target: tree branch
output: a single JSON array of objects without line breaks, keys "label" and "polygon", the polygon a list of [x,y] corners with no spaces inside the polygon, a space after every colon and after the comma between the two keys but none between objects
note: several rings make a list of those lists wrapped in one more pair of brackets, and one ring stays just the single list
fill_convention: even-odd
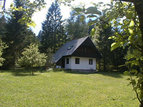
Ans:
[{"label": "tree branch", "polygon": [[6,0],[4,0],[2,9],[5,10],[5,8]]},{"label": "tree branch", "polygon": [[133,2],[135,0],[113,0],[116,1],[120,1],[129,2]]}]

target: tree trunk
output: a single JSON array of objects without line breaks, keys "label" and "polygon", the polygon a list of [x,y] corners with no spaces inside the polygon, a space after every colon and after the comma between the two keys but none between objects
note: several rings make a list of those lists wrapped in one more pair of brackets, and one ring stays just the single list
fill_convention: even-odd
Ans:
[{"label": "tree trunk", "polygon": [[143,107],[143,103],[141,103],[139,107]]},{"label": "tree trunk", "polygon": [[31,74],[33,77],[34,74],[33,69],[31,69]]},{"label": "tree trunk", "polygon": [[134,2],[133,2],[135,6],[135,11],[136,11],[139,18],[139,21],[140,25],[139,25],[142,35],[142,45],[141,43],[142,54],[143,56],[143,0],[134,0]]},{"label": "tree trunk", "polygon": [[95,61],[98,61],[96,63],[96,67],[97,71],[101,71],[101,63],[99,59]]},{"label": "tree trunk", "polygon": [[[139,20],[139,24],[141,25],[139,25],[142,37],[141,36],[142,44],[140,45],[141,47],[140,46],[142,55],[143,55],[143,0],[122,0],[120,1],[132,2],[133,3],[135,7],[135,12],[136,10]],[[139,84],[141,84],[141,95],[143,95],[143,82]],[[141,97],[140,100],[140,107],[143,107],[143,100]],[[140,63],[140,67],[142,68],[142,66]],[[143,63],[142,61],[141,63]],[[143,70],[143,69],[140,69],[142,70]],[[143,71],[141,71],[139,71],[141,72]]]},{"label": "tree trunk", "polygon": [[104,72],[106,72],[106,60],[104,56],[103,61]]},{"label": "tree trunk", "polygon": [[[141,84],[141,95],[143,95],[143,81]],[[143,99],[141,99],[140,102],[140,107],[143,107]]]},{"label": "tree trunk", "polygon": [[[139,26],[142,34],[142,38],[140,39],[142,39],[141,50],[143,56],[143,0],[134,0],[133,2],[135,6],[135,9],[139,18],[139,21],[140,25]],[[143,95],[143,81],[141,84],[141,95]],[[143,107],[143,100],[141,97],[140,106],[141,107]],[[140,67],[142,67],[142,66],[140,63]],[[141,69],[142,70],[143,70],[143,68]],[[143,62],[141,62],[142,64]],[[141,71],[141,72],[142,72],[143,71]]]}]

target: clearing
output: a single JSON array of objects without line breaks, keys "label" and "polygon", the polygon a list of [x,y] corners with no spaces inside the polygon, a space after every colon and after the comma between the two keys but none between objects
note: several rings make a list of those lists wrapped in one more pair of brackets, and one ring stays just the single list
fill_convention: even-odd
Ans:
[{"label": "clearing", "polygon": [[112,73],[108,72],[106,73],[84,74],[67,73],[63,72],[43,72],[45,73],[36,72],[34,77],[28,74],[30,73],[24,73],[10,72],[6,71],[4,72],[0,72],[0,107],[135,107],[139,106],[138,99],[137,101],[136,96],[130,84],[129,86],[129,81],[127,80],[128,76],[124,76],[123,74],[119,73]]}]

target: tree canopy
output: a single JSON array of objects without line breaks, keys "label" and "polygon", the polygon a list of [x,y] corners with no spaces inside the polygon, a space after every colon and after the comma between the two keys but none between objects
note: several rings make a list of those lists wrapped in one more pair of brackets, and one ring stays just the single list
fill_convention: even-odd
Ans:
[{"label": "tree canopy", "polygon": [[76,39],[90,35],[89,34],[89,27],[87,23],[85,18],[84,17],[86,16],[80,15],[75,15],[75,11],[72,11],[71,14],[70,18],[67,20],[67,23],[65,29],[66,27],[66,33],[69,39],[71,40]]},{"label": "tree canopy", "polygon": [[29,26],[33,25],[32,17],[33,13],[39,9],[44,5],[44,0],[40,1],[34,0],[36,1],[31,2],[28,0],[14,0],[14,3],[11,7],[10,12],[9,10],[7,17],[6,15],[2,16],[1,20],[3,19],[4,21],[3,17],[6,17],[5,22],[6,23],[2,23],[3,25],[1,30],[0,28],[0,34],[3,42],[5,42],[8,46],[8,48],[4,50],[4,52],[3,57],[4,57],[6,61],[4,63],[3,67],[8,68],[15,67],[16,62],[21,53],[23,48],[28,45],[33,41],[35,42],[36,40],[35,34],[29,29]]},{"label": "tree canopy", "polygon": [[54,53],[61,45],[65,43],[66,39],[66,37],[63,25],[62,17],[59,4],[58,4],[57,0],[54,0],[56,1],[52,3],[49,9],[47,14],[46,19],[43,23],[42,26],[42,30],[40,36],[41,43],[42,47],[41,45],[41,50],[42,52],[46,52],[50,50],[50,52]]},{"label": "tree canopy", "polygon": [[[142,74],[143,70],[143,0],[119,0],[121,1],[116,0],[111,3],[112,4],[107,4],[109,8],[105,9],[104,14],[105,12],[106,17],[104,17],[104,19],[103,23],[106,23],[106,19],[109,23],[106,25],[110,25],[114,28],[111,30],[115,31],[114,36],[113,36],[108,39],[113,39],[114,41],[111,46],[111,50],[114,50],[119,47],[125,48],[129,49],[128,50],[126,57],[126,67],[128,67],[128,69],[129,73],[134,74],[136,77],[136,79],[132,78],[132,76],[131,75],[130,82],[133,86],[133,88],[136,93],[138,99],[141,105],[141,107],[143,106],[143,72]],[[92,21],[88,24],[92,25],[98,23],[99,16],[103,13],[98,9],[96,4],[94,4],[94,6],[87,8],[75,8],[79,14],[85,14],[90,17],[92,18]],[[92,29],[92,34],[96,33],[95,32],[95,28]],[[100,3],[97,5],[102,5],[102,3]],[[124,1],[126,2],[121,2]],[[72,0],[68,0],[70,1]]]},{"label": "tree canopy", "polygon": [[[39,52],[38,45],[36,44],[31,44],[27,47],[26,47],[22,53],[22,55],[18,60],[18,64],[23,67],[29,68],[38,67],[45,66],[46,62],[47,62],[47,58],[45,54]],[[32,73],[33,75],[33,72]]]},{"label": "tree canopy", "polygon": [[2,42],[1,38],[0,40],[0,66],[2,66],[4,62],[5,59],[2,57],[3,51],[6,47],[7,48],[6,44]]}]

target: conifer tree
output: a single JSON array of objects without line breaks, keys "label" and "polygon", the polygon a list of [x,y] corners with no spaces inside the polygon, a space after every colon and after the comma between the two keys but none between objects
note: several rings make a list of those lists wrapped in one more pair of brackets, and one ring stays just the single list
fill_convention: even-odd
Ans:
[{"label": "conifer tree", "polygon": [[41,50],[42,52],[46,52],[50,50],[53,53],[63,44],[65,43],[66,37],[64,30],[62,18],[62,15],[61,14],[59,5],[57,1],[55,1],[55,3],[54,1],[48,11],[46,18],[47,19],[43,22],[42,27],[42,31],[40,35],[41,44],[42,46],[41,45]]},{"label": "conifer tree", "polygon": [[73,11],[72,10],[71,15],[67,22],[66,28],[66,32],[68,36],[68,37],[70,40],[77,39],[82,37],[90,35],[89,34],[89,28],[87,22],[85,20],[85,16],[81,15],[75,15],[75,11]]},{"label": "conifer tree", "polygon": [[2,37],[3,42],[5,42],[8,46],[8,47],[4,52],[3,56],[5,59],[6,60],[3,66],[7,68],[15,67],[16,62],[21,53],[21,52],[25,46],[29,45],[32,42],[30,41],[35,41],[32,39],[35,39],[35,36],[29,28],[30,24],[33,24],[33,21],[31,20],[32,14],[37,10],[35,9],[39,8],[39,4],[36,5],[37,1],[38,0],[33,1],[33,3],[28,0],[14,0],[14,4],[11,8],[10,12],[9,17],[8,17],[6,22],[7,22],[5,27],[6,31]]}]

